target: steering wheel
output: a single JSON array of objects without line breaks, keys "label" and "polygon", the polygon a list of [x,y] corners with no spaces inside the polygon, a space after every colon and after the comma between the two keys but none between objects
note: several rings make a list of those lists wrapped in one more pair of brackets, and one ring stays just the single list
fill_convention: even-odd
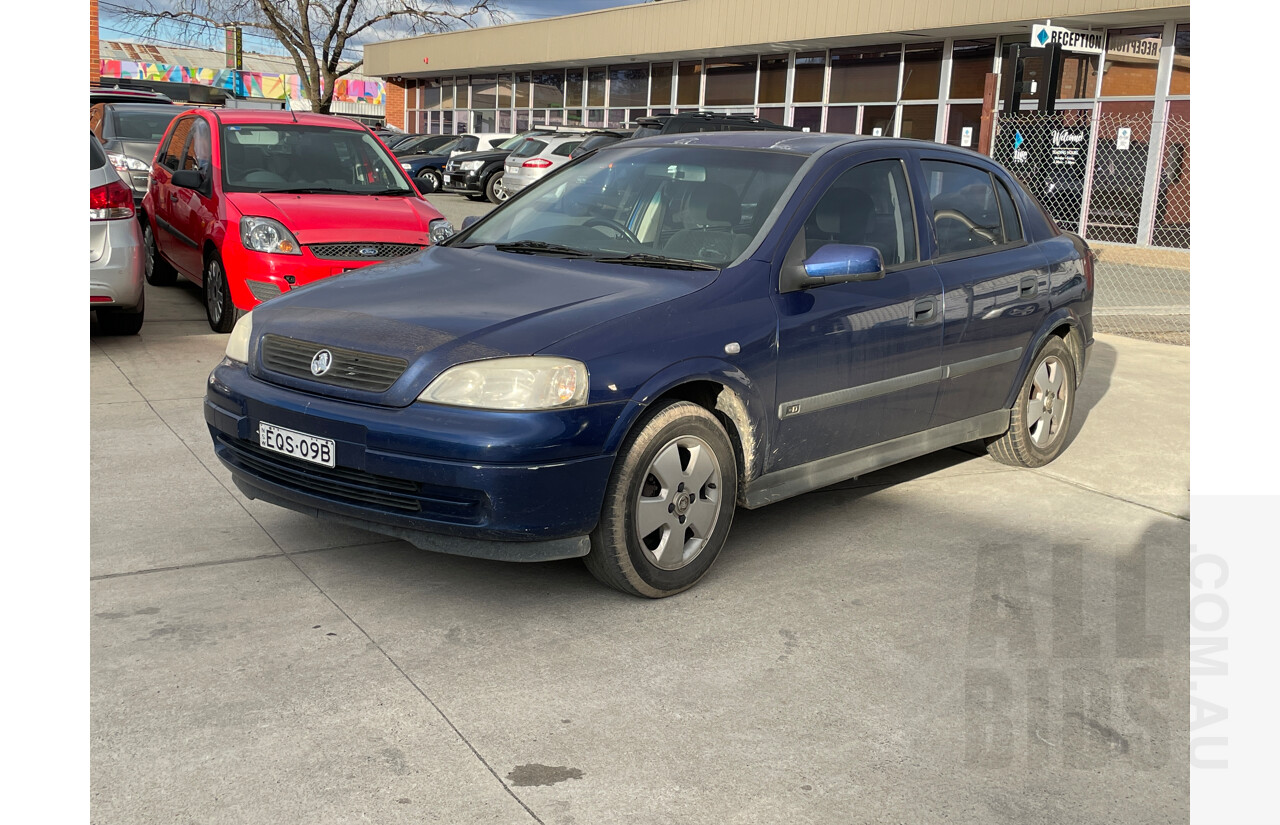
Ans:
[{"label": "steering wheel", "polygon": [[981,237],[993,245],[999,245],[1000,241],[991,231],[977,224],[961,212],[951,209],[942,209],[935,212],[934,217],[935,221],[942,219],[956,220],[962,224],[972,233]]},{"label": "steering wheel", "polygon": [[584,222],[583,227],[604,227],[612,230],[619,236],[637,245],[641,245],[640,240],[625,226],[617,222],[610,219],[598,217],[593,217]]}]

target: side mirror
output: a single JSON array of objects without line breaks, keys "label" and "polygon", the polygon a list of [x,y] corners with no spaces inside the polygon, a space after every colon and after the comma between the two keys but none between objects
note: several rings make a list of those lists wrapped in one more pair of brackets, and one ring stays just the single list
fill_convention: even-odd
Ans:
[{"label": "side mirror", "polygon": [[178,170],[173,173],[171,179],[172,185],[183,188],[197,190],[201,189],[204,183],[204,175],[198,170]]},{"label": "side mirror", "polygon": [[873,247],[831,243],[823,246],[808,258],[798,264],[784,265],[782,291],[790,291],[840,283],[870,281],[882,279],[885,275],[880,251]]},{"label": "side mirror", "polygon": [[466,217],[462,220],[461,227],[462,230],[466,230],[480,219],[480,216],[476,215],[471,215]]}]

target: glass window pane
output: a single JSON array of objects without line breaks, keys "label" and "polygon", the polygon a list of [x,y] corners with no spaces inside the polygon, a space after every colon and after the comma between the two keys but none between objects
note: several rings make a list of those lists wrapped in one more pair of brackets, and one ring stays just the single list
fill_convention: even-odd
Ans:
[{"label": "glass window pane", "polygon": [[428,109],[439,109],[441,104],[442,96],[442,92],[439,79],[427,79],[419,89],[420,95],[420,102],[421,108]]},{"label": "glass window pane", "polygon": [[509,108],[512,106],[513,96],[512,89],[514,81],[514,77],[509,74],[498,75],[496,90],[496,104],[497,108]]},{"label": "glass window pane", "polygon": [[588,69],[588,93],[587,106],[604,107],[607,71],[606,67],[593,67]]},{"label": "glass window pane", "polygon": [[956,40],[953,45],[952,68],[950,91],[950,98],[982,98],[986,74],[994,72],[995,39],[982,40]]},{"label": "glass window pane", "polygon": [[516,75],[516,81],[514,103],[515,108],[529,108],[531,104],[530,88],[532,80],[531,74],[527,72]]},{"label": "glass window pane", "polygon": [[1093,98],[1097,84],[1097,76],[1098,56],[1063,52],[1062,74],[1059,86],[1058,96],[1059,100]]},{"label": "glass window pane", "polygon": [[1108,32],[1102,92],[1103,97],[1128,96],[1154,96],[1156,88],[1157,72],[1162,35],[1162,27],[1114,29]]},{"label": "glass window pane", "polygon": [[587,126],[598,127],[604,128],[605,124],[605,113],[603,109],[590,109],[587,113]]},{"label": "glass window pane", "polygon": [[564,104],[565,75],[563,70],[534,72],[532,77],[533,87],[533,108],[561,108]]},{"label": "glass window pane", "polygon": [[807,128],[810,132],[817,132],[821,130],[822,107],[818,106],[811,106],[809,107],[796,107],[793,111],[793,126],[803,129]]},{"label": "glass window pane", "polygon": [[796,54],[793,96],[793,102],[821,102],[822,98],[826,61],[826,52],[808,52]]},{"label": "glass window pane", "polygon": [[1190,24],[1178,25],[1176,30],[1172,73],[1169,94],[1176,95],[1187,95],[1191,94],[1190,77]]},{"label": "glass window pane", "polygon": [[456,89],[453,78],[443,78],[441,82],[442,84],[442,100],[441,107],[444,109],[453,109],[456,105]]},{"label": "glass window pane", "polygon": [[609,106],[614,107],[643,107],[648,105],[648,64],[636,66],[614,66],[609,68]]},{"label": "glass window pane", "polygon": [[990,173],[964,164],[936,161],[922,161],[928,188],[939,256],[992,248],[1004,243],[1002,225],[998,203]]},{"label": "glass window pane", "polygon": [[902,121],[899,136],[905,138],[911,138],[930,141],[935,140],[935,131],[937,123],[938,109],[937,105],[903,105],[902,110]]},{"label": "glass window pane", "polygon": [[871,106],[863,107],[863,116],[861,134],[876,136],[893,136],[893,120],[896,113],[896,106],[888,106]]},{"label": "glass window pane", "polygon": [[[946,144],[968,147],[977,150],[979,138],[982,104],[953,104],[949,108],[946,137]],[[971,129],[968,144],[964,142],[965,128]]]},{"label": "glass window pane", "polygon": [[672,63],[656,63],[651,66],[651,94],[650,104],[656,106],[669,106],[671,102],[673,67]]},{"label": "glass window pane", "polygon": [[706,76],[704,101],[705,105],[714,106],[749,105],[754,102],[757,61],[756,56],[749,56],[707,59],[705,71]]},{"label": "glass window pane", "polygon": [[608,127],[615,128],[623,127],[627,121],[627,109],[614,109],[612,108],[608,110]]},{"label": "glass window pane", "polygon": [[455,84],[456,94],[455,96],[456,100],[455,104],[457,109],[468,109],[471,105],[470,96],[471,92],[470,85],[471,79],[467,77],[458,77]]},{"label": "glass window pane", "polygon": [[780,125],[785,125],[785,107],[777,107],[765,108],[763,107],[758,110],[758,116],[763,120]]},{"label": "glass window pane", "polygon": [[857,124],[859,107],[854,106],[837,107],[833,106],[828,108],[826,132],[831,133],[857,134]]},{"label": "glass window pane", "polygon": [[1012,242],[1021,240],[1023,236],[1018,211],[1008,191],[1003,183],[997,182],[997,194],[999,201],[999,209],[1004,232],[1004,242]]},{"label": "glass window pane", "polygon": [[829,243],[869,246],[879,250],[884,266],[891,266],[917,260],[915,224],[905,172],[901,161],[877,161],[857,166],[842,174],[824,194],[804,224],[805,256],[811,256],[816,250]]},{"label": "glass window pane", "polygon": [[701,61],[681,61],[679,65],[677,92],[677,106],[697,106],[700,102]]},{"label": "glass window pane", "polygon": [[902,100],[912,100],[938,99],[943,49],[943,43],[910,43],[905,46],[904,59]]},{"label": "glass window pane", "polygon": [[833,50],[831,54],[832,67],[829,100],[833,102],[867,102],[896,101],[898,97],[899,66],[901,59],[901,45],[873,46]]},{"label": "glass window pane", "polygon": [[565,85],[565,107],[570,108],[580,108],[583,104],[584,74],[581,69],[567,70]]},{"label": "glass window pane", "polygon": [[785,103],[788,55],[771,55],[761,57],[760,62],[759,103]]}]

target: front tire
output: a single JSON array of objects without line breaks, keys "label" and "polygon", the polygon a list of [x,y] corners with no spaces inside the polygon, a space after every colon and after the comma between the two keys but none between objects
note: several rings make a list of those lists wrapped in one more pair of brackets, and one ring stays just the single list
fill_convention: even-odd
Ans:
[{"label": "front tire", "polygon": [[1032,468],[1043,466],[1058,456],[1065,446],[1073,414],[1076,388],[1077,367],[1070,349],[1063,340],[1055,336],[1050,338],[1037,355],[1022,385],[1018,398],[1010,413],[1010,428],[1005,434],[987,442],[988,453],[997,461],[1013,466]]},{"label": "front tire", "polygon": [[419,173],[418,180],[424,194],[432,194],[440,191],[442,186],[441,174],[432,169],[425,169]]},{"label": "front tire", "polygon": [[712,567],[730,531],[736,503],[738,475],[735,453],[725,429],[712,413],[694,403],[679,401],[658,408],[625,440],[607,486],[600,522],[591,535],[591,551],[584,560],[591,573],[604,584],[630,594],[652,598],[668,597],[691,587]]},{"label": "front tire", "polygon": [[224,267],[217,253],[212,253],[206,258],[203,282],[203,292],[208,322],[214,332],[227,333],[232,330],[238,317],[237,309],[232,301]]},{"label": "front tire", "polygon": [[143,219],[144,269],[145,278],[148,284],[155,286],[171,286],[176,282],[177,272],[175,268],[164,259],[159,254],[150,220]]}]

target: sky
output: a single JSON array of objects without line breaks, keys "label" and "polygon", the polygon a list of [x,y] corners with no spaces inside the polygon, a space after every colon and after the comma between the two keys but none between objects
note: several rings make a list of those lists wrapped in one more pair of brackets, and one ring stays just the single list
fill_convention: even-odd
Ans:
[{"label": "sky", "polygon": [[[172,26],[163,26],[153,33],[148,33],[143,25],[122,19],[119,14],[120,9],[126,7],[142,8],[145,4],[132,0],[100,0],[99,37],[104,40],[127,40],[158,45],[188,45],[197,47],[221,49],[225,40],[222,30],[209,27],[179,30]],[[511,22],[539,19],[633,4],[644,0],[500,0],[500,6]],[[284,48],[273,40],[244,32],[244,50],[268,54],[285,54]],[[350,50],[346,57],[357,58],[360,52]],[[455,0],[455,6],[465,6],[465,0]],[[368,38],[374,41],[388,38],[384,35]],[[477,25],[489,25],[488,20],[477,20]],[[163,0],[158,0],[157,6],[167,5]]]}]

